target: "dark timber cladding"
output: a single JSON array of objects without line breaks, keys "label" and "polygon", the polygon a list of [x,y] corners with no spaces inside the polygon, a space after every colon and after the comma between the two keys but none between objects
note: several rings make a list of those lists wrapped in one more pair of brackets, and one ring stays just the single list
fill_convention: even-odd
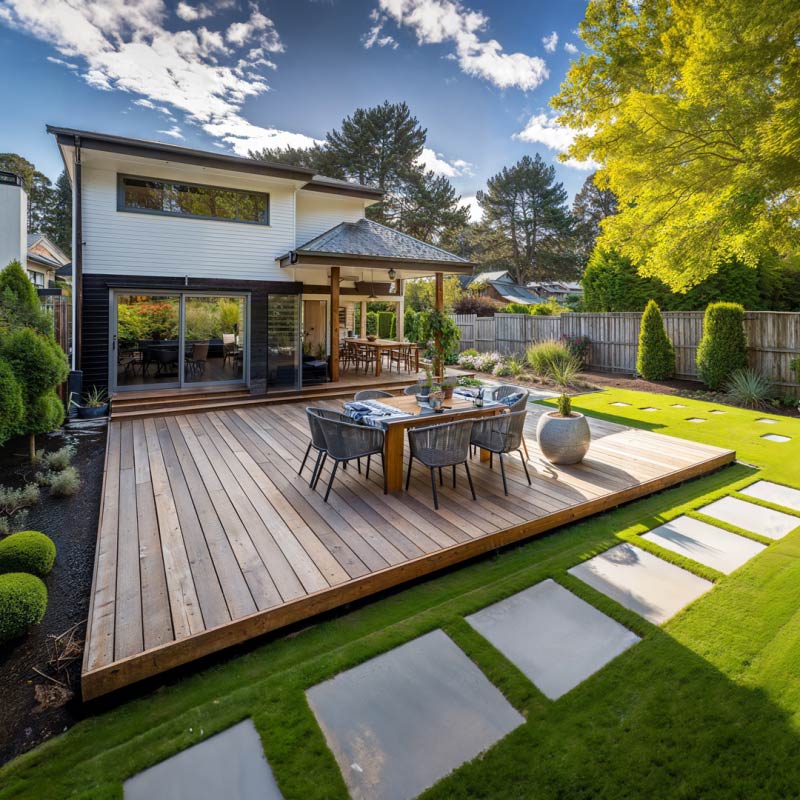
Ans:
[{"label": "dark timber cladding", "polygon": [[141,290],[142,294],[154,291],[240,292],[250,295],[250,379],[254,389],[263,391],[266,383],[267,365],[267,295],[272,294],[301,294],[303,284],[291,282],[245,281],[217,278],[211,279],[189,278],[187,283],[183,277],[127,276],[100,274],[83,274],[83,306],[81,318],[83,345],[81,364],[84,386],[108,387],[110,337],[109,333],[110,290]]},{"label": "dark timber cladding", "polygon": [[[537,416],[546,409],[532,405],[526,427],[532,486],[528,486],[519,460],[505,462],[510,494],[504,496],[499,471],[476,457],[471,466],[478,501],[473,502],[462,473],[455,487],[446,479],[440,490],[440,510],[433,511],[428,472],[418,464],[412,471],[410,492],[383,494],[381,466],[373,459],[369,481],[354,468],[338,474],[328,504],[308,486],[309,469],[297,475],[308,441],[308,427],[303,404],[276,404],[110,422],[94,574],[82,676],[83,697],[90,699],[254,637],[458,563],[715,470],[736,458],[732,451],[591,419],[594,443],[585,462],[571,467],[552,467],[543,463],[535,438]],[[340,402],[322,401],[328,408],[341,408]]]}]

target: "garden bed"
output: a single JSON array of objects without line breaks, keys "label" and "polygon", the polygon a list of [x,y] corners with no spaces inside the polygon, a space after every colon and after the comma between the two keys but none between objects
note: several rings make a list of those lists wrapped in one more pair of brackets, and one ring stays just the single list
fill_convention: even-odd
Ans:
[{"label": "garden bed", "polygon": [[[37,438],[37,446],[51,452],[69,444],[75,447],[73,463],[80,472],[82,486],[74,496],[62,498],[50,497],[44,488],[38,503],[30,508],[24,527],[44,532],[56,543],[57,555],[54,568],[45,580],[49,595],[48,609],[41,624],[33,627],[26,637],[0,647],[0,759],[2,763],[68,728],[83,716],[79,695],[80,659],[75,659],[60,681],[71,685],[63,687],[37,673],[36,668],[45,671],[52,639],[85,620],[88,610],[101,489],[106,426],[105,420],[73,423],[60,432]],[[36,469],[27,462],[27,443],[23,438],[8,442],[0,451],[0,470],[4,485],[18,487],[32,480]],[[83,626],[75,630],[75,641],[83,641]],[[73,691],[75,697],[63,702]]]}]

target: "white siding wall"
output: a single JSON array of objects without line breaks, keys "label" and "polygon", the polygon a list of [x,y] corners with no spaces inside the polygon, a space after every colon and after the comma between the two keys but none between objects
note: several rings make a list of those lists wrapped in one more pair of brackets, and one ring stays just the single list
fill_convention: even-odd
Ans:
[{"label": "white siding wall", "polygon": [[9,184],[0,184],[0,270],[12,261],[18,261],[24,270],[26,264],[27,242],[27,196],[23,188]]},{"label": "white siding wall", "polygon": [[[216,277],[249,280],[292,280],[273,260],[294,247],[294,188],[292,184],[269,181],[259,177],[230,173],[212,176],[204,170],[165,167],[156,161],[141,165],[104,163],[83,165],[83,272],[125,275]],[[160,178],[174,178],[200,183],[256,190],[270,193],[270,226],[143,214],[117,211],[117,172]]]},{"label": "white siding wall", "polygon": [[335,195],[303,190],[297,192],[296,207],[296,248],[342,222],[355,222],[364,217],[364,200]]}]

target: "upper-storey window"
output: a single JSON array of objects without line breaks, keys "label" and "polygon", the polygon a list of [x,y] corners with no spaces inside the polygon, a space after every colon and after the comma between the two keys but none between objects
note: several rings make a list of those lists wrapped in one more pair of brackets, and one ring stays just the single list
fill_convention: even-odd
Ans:
[{"label": "upper-storey window", "polygon": [[134,212],[230,221],[255,224],[269,224],[269,195],[265,193],[141,177],[120,175],[118,189],[118,210]]}]

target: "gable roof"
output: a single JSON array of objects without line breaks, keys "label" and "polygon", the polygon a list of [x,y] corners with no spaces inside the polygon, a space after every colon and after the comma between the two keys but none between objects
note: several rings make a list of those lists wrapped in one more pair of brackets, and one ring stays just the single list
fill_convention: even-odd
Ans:
[{"label": "gable roof", "polygon": [[[67,263],[69,259],[63,251],[48,237],[45,234],[38,232],[27,234],[27,243],[28,257],[31,258],[35,255],[43,259],[51,261],[57,266]],[[30,252],[33,247],[40,243],[48,250],[52,258],[44,256],[40,253],[32,253]]]},{"label": "gable roof", "polygon": [[74,147],[78,140],[82,149],[96,150],[233,171],[246,172],[265,176],[304,181],[303,189],[352,195],[380,201],[383,191],[374,187],[339,180],[315,174],[314,170],[304,167],[218,153],[167,143],[62,127],[47,125],[47,132],[55,136],[58,144],[63,147]]},{"label": "gable roof", "polygon": [[473,265],[461,257],[433,245],[428,244],[409,235],[371,220],[363,218],[355,222],[343,222],[305,243],[292,252],[297,255],[344,256],[357,258],[387,260],[431,264],[444,264],[461,267],[470,271]]}]

